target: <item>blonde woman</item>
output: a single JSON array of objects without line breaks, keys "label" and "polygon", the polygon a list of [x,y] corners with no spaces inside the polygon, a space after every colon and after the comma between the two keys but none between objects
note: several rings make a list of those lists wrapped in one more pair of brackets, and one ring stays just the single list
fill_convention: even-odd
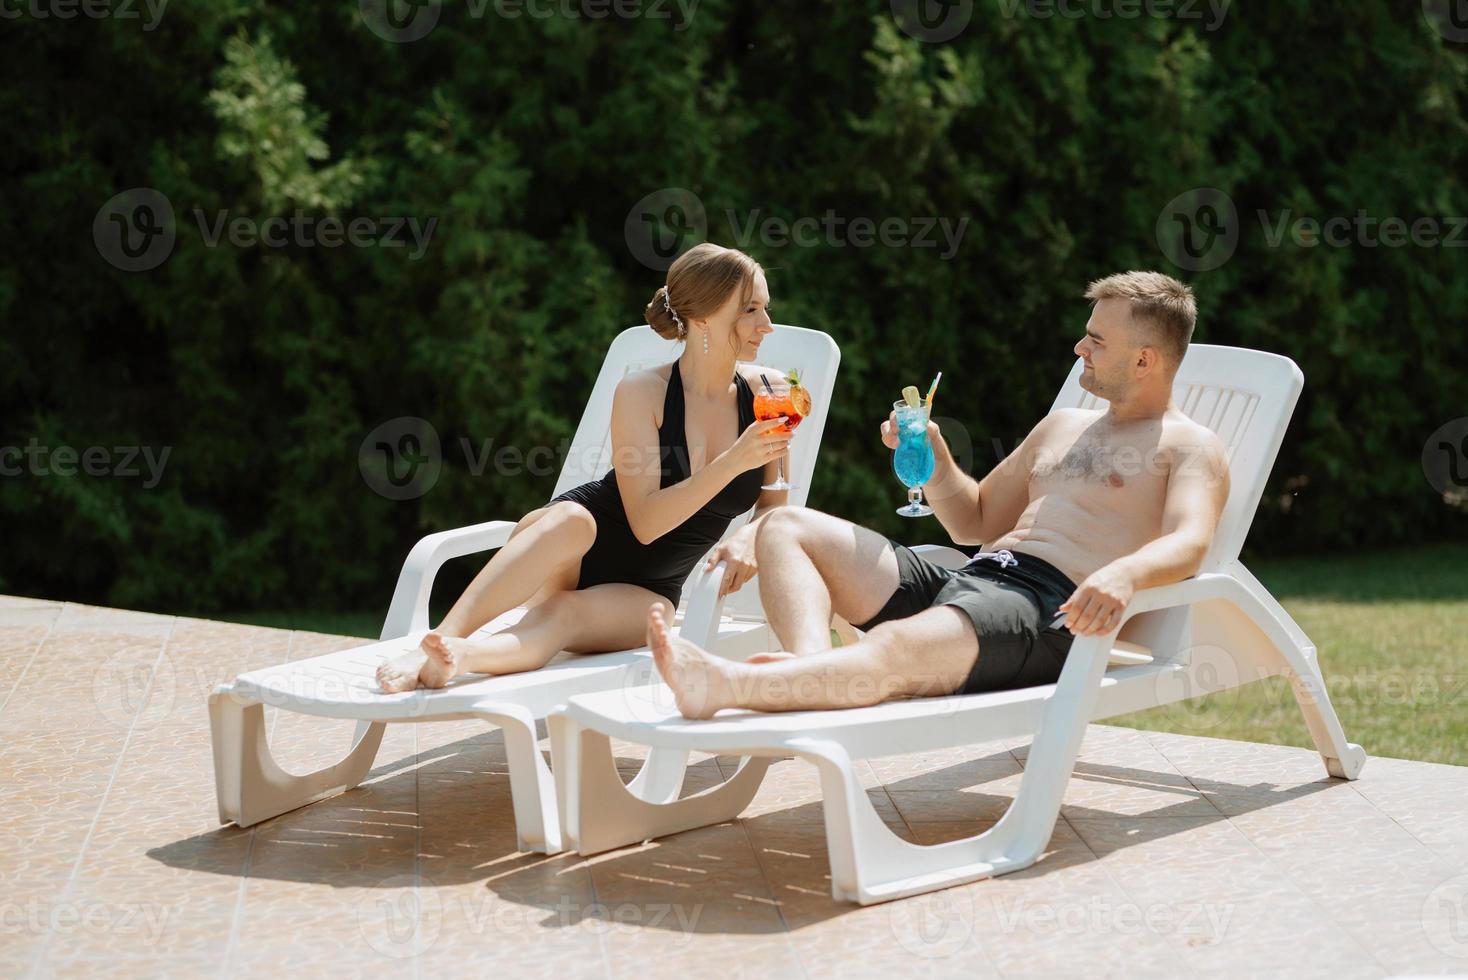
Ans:
[{"label": "blonde woman", "polygon": [[[729,562],[724,591],[735,591],[755,573],[754,538],[765,515],[786,502],[786,492],[760,489],[775,479],[777,462],[787,455],[790,435],[780,430],[782,419],[755,421],[752,397],[762,369],[772,382],[785,380],[780,373],[747,365],[772,329],[768,288],[762,267],[742,252],[705,243],[680,256],[646,308],[647,323],[662,337],[686,342],[676,361],[623,378],[615,392],[611,422],[614,467],[602,479],[569,490],[519,520],[508,542],[482,569],[439,626],[426,635],[418,648],[382,664],[376,677],[384,692],[441,687],[460,672],[499,674],[538,669],[560,651],[591,653],[633,648],[644,644],[649,607],[657,606],[671,622],[684,580],[737,516],[757,505],[754,520],[721,545],[711,559]],[[487,622],[520,604],[530,607],[520,621],[486,637],[466,639]]]}]

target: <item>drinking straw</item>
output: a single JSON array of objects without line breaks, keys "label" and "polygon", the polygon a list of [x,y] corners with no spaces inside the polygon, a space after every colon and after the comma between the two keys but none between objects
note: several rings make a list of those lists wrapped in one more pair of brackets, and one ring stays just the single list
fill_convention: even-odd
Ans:
[{"label": "drinking straw", "polygon": [[932,402],[942,376],[942,372],[940,370],[933,381],[926,398],[926,405],[930,411]]},{"label": "drinking straw", "polygon": [[773,388],[767,376],[764,372],[761,372],[760,376],[766,389],[772,396],[774,395]]}]

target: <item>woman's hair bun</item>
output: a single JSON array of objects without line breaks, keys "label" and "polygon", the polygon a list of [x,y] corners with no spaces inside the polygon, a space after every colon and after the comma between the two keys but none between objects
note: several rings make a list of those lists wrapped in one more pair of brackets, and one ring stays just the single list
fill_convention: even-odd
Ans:
[{"label": "woman's hair bun", "polygon": [[658,335],[668,340],[679,341],[686,339],[687,334],[686,327],[676,319],[666,303],[667,287],[662,285],[654,294],[645,311],[646,321]]}]

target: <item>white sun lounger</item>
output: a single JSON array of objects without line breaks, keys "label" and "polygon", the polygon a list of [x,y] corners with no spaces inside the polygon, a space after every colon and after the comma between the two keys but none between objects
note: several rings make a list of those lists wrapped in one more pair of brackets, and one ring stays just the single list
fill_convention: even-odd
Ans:
[{"label": "white sun lounger", "polygon": [[[495,677],[464,675],[443,689],[382,694],[374,674],[383,658],[414,647],[429,627],[429,600],[434,578],[446,560],[503,547],[515,522],[499,520],[427,535],[412,548],[401,571],[379,643],[246,673],[218,689],[209,700],[220,821],[245,827],[356,787],[370,770],[387,723],[416,723],[478,718],[503,729],[520,848],[554,854],[562,849],[553,781],[537,744],[535,722],[574,694],[645,683],[654,676],[648,649],[584,656],[561,655],[540,671]],[[642,325],[622,332],[610,346],[554,493],[600,478],[611,465],[610,418],[614,388],[627,373],[673,361],[680,348]],[[839,349],[826,333],[781,324],[762,343],[760,363],[781,370],[799,368],[813,398],[813,410],[793,436],[787,476],[799,486],[789,494],[791,503],[803,505],[811,483],[839,363]],[[321,717],[355,719],[358,723],[349,751],[339,763],[305,775],[288,774],[274,761],[266,740],[263,705]],[[730,655],[759,648],[767,642],[756,589],[747,587],[725,604],[715,602],[716,582],[693,616],[681,615],[677,622],[684,634]],[[675,796],[683,778],[684,753],[654,753],[633,783],[633,791],[661,800]],[[701,560],[685,587],[685,605],[704,578]],[[482,628],[490,633],[524,613],[515,609]],[[747,522],[749,514],[730,525],[729,534]]]},{"label": "white sun lounger", "polygon": [[[1362,748],[1347,742],[1325,688],[1312,641],[1237,559],[1304,381],[1298,367],[1286,357],[1239,349],[1193,344],[1176,378],[1175,397],[1181,409],[1219,434],[1228,450],[1232,489],[1213,544],[1196,578],[1137,592],[1117,630],[1151,652],[1151,662],[1106,671],[1116,634],[1075,639],[1058,683],[1007,692],[904,701],[857,709],[790,713],[722,712],[710,721],[687,721],[677,714],[668,689],[577,696],[548,720],[568,846],[587,854],[733,818],[746,806],[774,758],[795,756],[813,763],[820,772],[834,897],[866,905],[1028,867],[1049,841],[1087,722],[1223,690],[1273,675],[1288,677],[1329,774],[1354,780],[1366,761]],[[914,845],[892,834],[874,810],[852,761],[1026,736],[1034,738],[1015,801],[995,827],[973,837],[932,846]],[[668,752],[706,751],[743,757],[739,770],[727,782],[679,801],[673,796],[660,803],[628,793],[613,769],[609,736]],[[1097,401],[1078,387],[1079,361],[1054,406],[1094,407]]]}]

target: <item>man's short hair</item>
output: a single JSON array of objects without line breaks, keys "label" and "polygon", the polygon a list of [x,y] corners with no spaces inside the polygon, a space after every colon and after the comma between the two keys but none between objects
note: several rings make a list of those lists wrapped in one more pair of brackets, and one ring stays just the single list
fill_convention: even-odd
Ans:
[{"label": "man's short hair", "polygon": [[1197,310],[1194,295],[1190,287],[1167,275],[1148,271],[1129,271],[1104,278],[1091,283],[1084,296],[1094,302],[1105,299],[1125,299],[1129,301],[1132,320],[1148,335],[1144,342],[1157,347],[1175,370],[1182,361],[1196,324]]}]

